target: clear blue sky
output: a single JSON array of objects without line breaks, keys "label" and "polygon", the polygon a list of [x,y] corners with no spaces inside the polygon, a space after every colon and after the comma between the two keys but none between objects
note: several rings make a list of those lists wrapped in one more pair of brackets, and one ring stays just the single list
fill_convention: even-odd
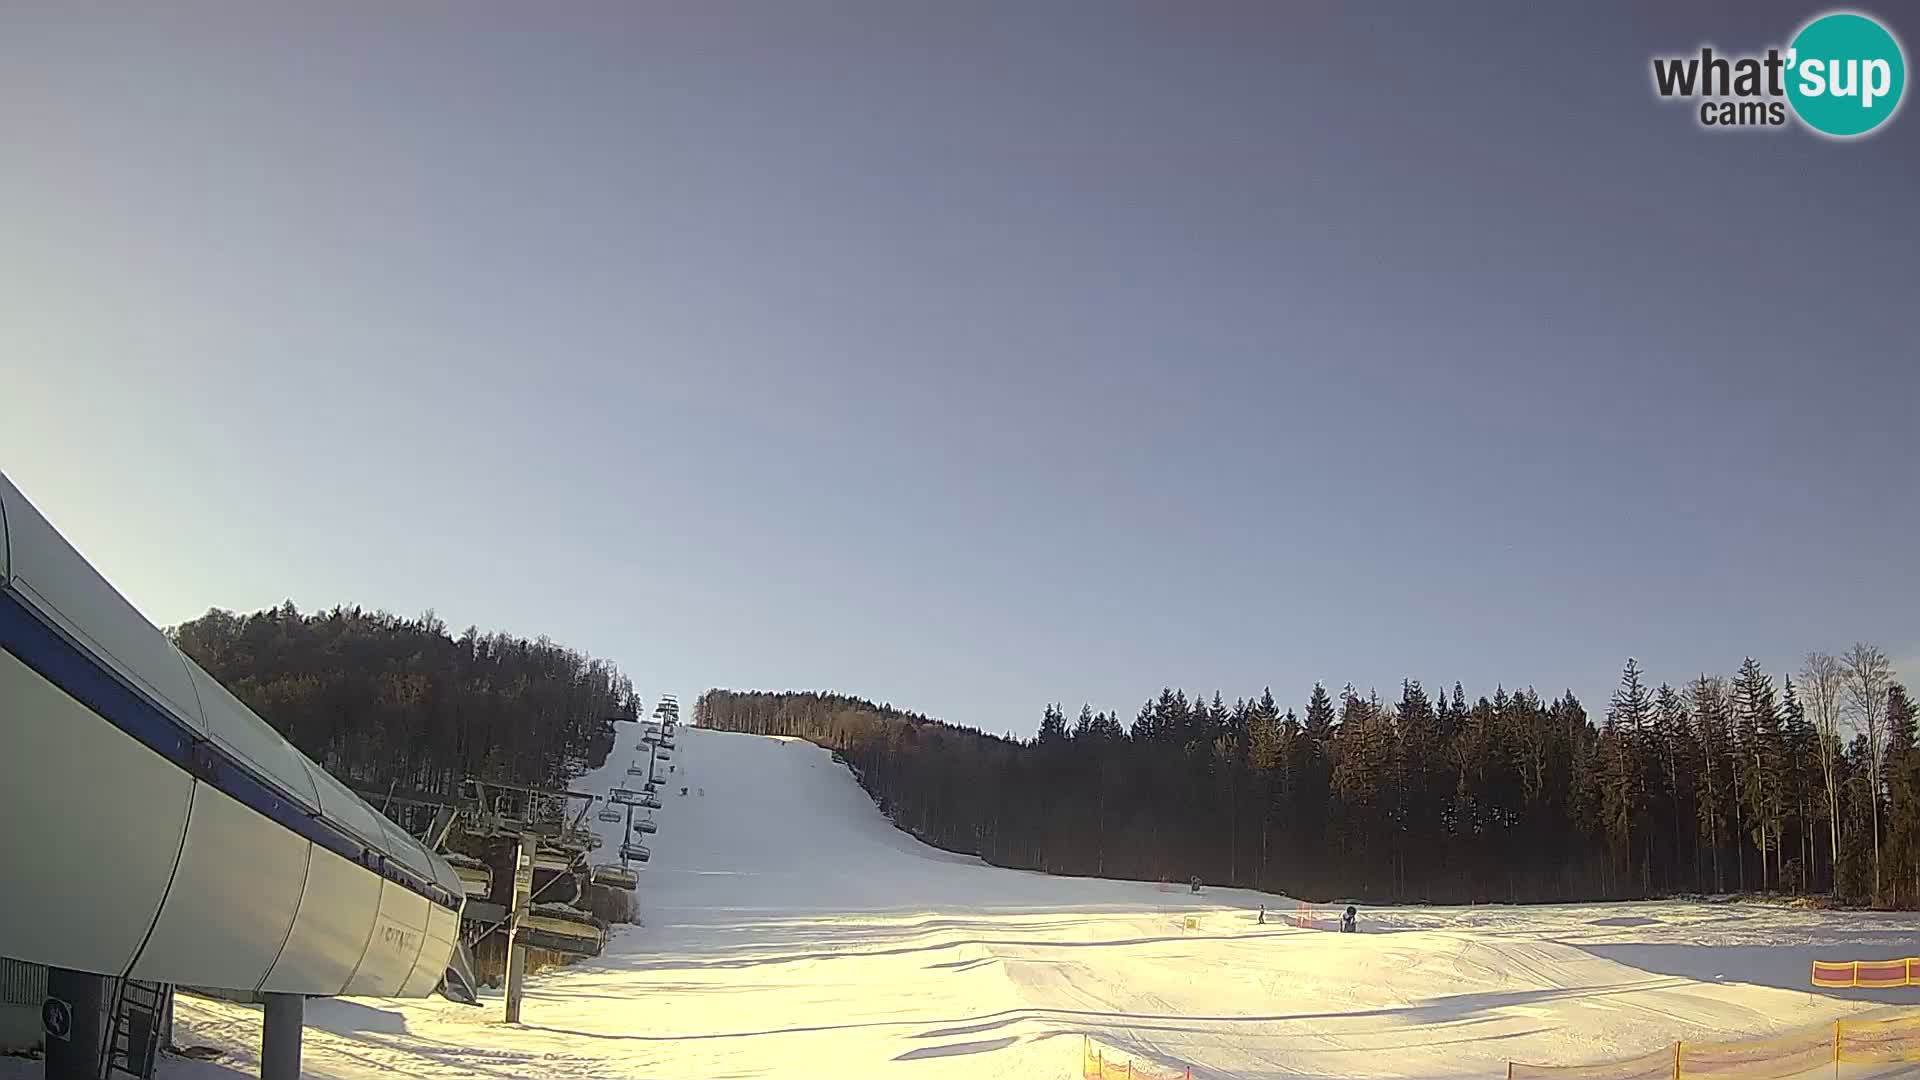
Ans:
[{"label": "clear blue sky", "polygon": [[[354,603],[551,637],[619,662],[646,694],[732,687],[844,689],[992,730],[1032,731],[1047,699],[1132,711],[1163,684],[1303,699],[1315,679],[1395,690],[1400,679],[1578,690],[1596,714],[1629,652],[1659,681],[1871,639],[1920,670],[1920,118],[1910,104],[1881,135],[1845,145],[1790,132],[1710,134],[1648,88],[1651,54],[1780,45],[1815,7],[1482,5],[928,4],[441,5],[297,11],[234,3],[157,12],[10,8],[0,38],[0,467],[155,621],[171,624],[212,607]],[[1895,29],[1920,42],[1920,16],[1895,8]]]}]

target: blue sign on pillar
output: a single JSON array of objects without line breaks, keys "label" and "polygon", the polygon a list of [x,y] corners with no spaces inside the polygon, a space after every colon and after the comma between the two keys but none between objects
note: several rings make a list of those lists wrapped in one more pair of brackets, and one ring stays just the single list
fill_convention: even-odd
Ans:
[{"label": "blue sign on pillar", "polygon": [[72,1007],[68,1002],[58,998],[48,997],[43,1001],[42,1014],[43,1029],[49,1038],[70,1042],[73,1023]]}]

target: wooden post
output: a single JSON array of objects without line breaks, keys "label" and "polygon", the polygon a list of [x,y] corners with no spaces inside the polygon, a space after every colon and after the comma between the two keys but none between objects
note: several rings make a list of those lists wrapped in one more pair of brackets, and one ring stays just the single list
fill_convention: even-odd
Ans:
[{"label": "wooden post", "polygon": [[508,1024],[520,1024],[527,953],[526,945],[518,940],[521,923],[530,913],[530,904],[533,861],[537,853],[537,839],[532,833],[523,833],[516,846],[513,906],[509,914],[508,931],[506,942],[507,960],[505,991],[505,1019]]},{"label": "wooden post", "polygon": [[1841,1055],[1841,1021],[1835,1020],[1833,1040],[1834,1044],[1833,1057],[1835,1080],[1839,1080]]},{"label": "wooden post", "polygon": [[1681,1041],[1676,1041],[1674,1045],[1673,1076],[1673,1080],[1681,1080],[1681,1067],[1683,1049],[1683,1045]]}]

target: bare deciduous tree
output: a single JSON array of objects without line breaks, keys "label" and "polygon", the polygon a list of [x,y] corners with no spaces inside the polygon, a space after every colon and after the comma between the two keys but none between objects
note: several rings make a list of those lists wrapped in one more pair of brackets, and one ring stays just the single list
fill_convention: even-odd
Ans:
[{"label": "bare deciduous tree", "polygon": [[1838,757],[1842,745],[1839,730],[1842,697],[1845,678],[1840,662],[1830,654],[1811,652],[1806,657],[1800,675],[1807,710],[1816,730],[1820,763],[1826,796],[1830,836],[1830,868],[1837,882],[1838,866],[1838,838],[1840,815],[1838,792]]},{"label": "bare deciduous tree", "polygon": [[1850,710],[1867,737],[1869,756],[1869,774],[1867,781],[1874,845],[1874,899],[1879,899],[1881,883],[1881,848],[1880,825],[1888,697],[1892,676],[1891,664],[1883,650],[1872,644],[1856,643],[1844,657],[1845,682]]}]

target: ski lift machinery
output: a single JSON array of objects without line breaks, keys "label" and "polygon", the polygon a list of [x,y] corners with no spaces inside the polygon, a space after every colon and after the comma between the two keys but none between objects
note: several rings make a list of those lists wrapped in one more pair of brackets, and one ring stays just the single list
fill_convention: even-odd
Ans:
[{"label": "ski lift machinery", "polygon": [[[0,474],[0,720],[11,746],[46,750],[0,755],[0,818],[44,851],[114,853],[112,858],[49,858],[33,863],[30,886],[0,888],[0,955],[47,967],[47,995],[72,1005],[70,1016],[104,1015],[120,992],[114,981],[180,984],[265,995],[261,1071],[285,1077],[288,1057],[297,1060],[305,999],[331,996],[424,997],[445,984],[449,996],[472,997],[458,930],[473,881],[299,751],[139,614],[8,480]],[[93,1039],[102,1021],[92,1019],[69,1038],[48,1038],[48,1071],[56,1075],[103,1074],[113,1046]],[[77,812],[75,791],[103,793]]]}]

